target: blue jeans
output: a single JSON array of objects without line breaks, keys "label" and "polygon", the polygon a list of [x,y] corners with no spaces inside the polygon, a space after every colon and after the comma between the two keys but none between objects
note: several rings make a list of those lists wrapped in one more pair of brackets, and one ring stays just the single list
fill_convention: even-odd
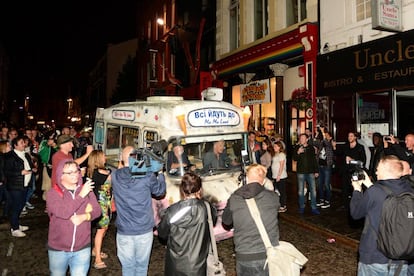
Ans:
[{"label": "blue jeans", "polygon": [[[358,276],[385,276],[390,275],[388,276],[394,275],[397,268],[398,268],[398,264],[394,263],[389,266],[389,264],[376,264],[378,263],[370,264],[364,264],[360,262],[358,264]],[[400,273],[401,276],[405,275],[409,275],[408,272],[408,265],[404,264]]]},{"label": "blue jeans", "polygon": [[32,176],[30,181],[29,184],[27,191],[25,202],[29,202],[29,201],[34,193],[36,189],[36,180],[35,175],[36,174],[32,173]]},{"label": "blue jeans", "polygon": [[70,268],[70,274],[80,276],[87,275],[90,267],[91,252],[91,248],[88,247],[81,250],[73,252],[58,251],[52,250],[48,250],[49,264],[49,269],[52,276],[66,276],[67,269]]},{"label": "blue jeans", "polygon": [[264,260],[243,261],[237,260],[236,263],[236,271],[238,276],[253,276],[251,275],[260,276],[268,276],[269,274],[268,266],[266,264],[266,268],[264,270],[264,264],[265,266],[266,259],[262,259]]},{"label": "blue jeans", "polygon": [[316,204],[316,192],[315,181],[315,177],[314,173],[310,173],[306,174],[297,173],[298,190],[299,202],[299,208],[304,208],[305,206],[304,188],[305,182],[306,181],[308,185],[308,189],[311,195],[311,206],[312,210],[317,209]]},{"label": "blue jeans", "polygon": [[117,254],[122,266],[122,276],[147,276],[148,267],[153,240],[153,231],[140,235],[124,235],[117,233],[116,239],[117,247]]},{"label": "blue jeans", "polygon": [[23,190],[8,190],[9,199],[10,217],[10,221],[11,227],[14,231],[15,230],[19,229],[19,220],[20,214],[23,209],[25,205],[25,199],[27,191],[26,189]]},{"label": "blue jeans", "polygon": [[330,201],[331,197],[331,180],[332,170],[331,166],[319,166],[319,190],[318,188],[319,194],[319,199],[322,200]]}]

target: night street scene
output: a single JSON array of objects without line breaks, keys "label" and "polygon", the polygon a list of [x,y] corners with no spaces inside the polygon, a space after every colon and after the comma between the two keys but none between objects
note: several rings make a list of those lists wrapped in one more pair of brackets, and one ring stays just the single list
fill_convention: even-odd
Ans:
[{"label": "night street scene", "polygon": [[255,1],[245,0],[73,1],[64,3],[46,0],[41,3],[2,1],[0,8],[0,275],[359,275],[414,275],[414,108],[414,0],[328,0]]}]

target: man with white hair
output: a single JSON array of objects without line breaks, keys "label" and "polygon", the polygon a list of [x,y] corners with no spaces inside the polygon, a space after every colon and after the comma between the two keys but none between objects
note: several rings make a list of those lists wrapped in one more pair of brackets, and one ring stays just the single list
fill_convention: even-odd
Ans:
[{"label": "man with white hair", "polygon": [[410,165],[411,169],[413,169],[414,167],[414,133],[408,133],[405,137],[405,144],[406,148],[402,147],[398,142],[397,138],[392,135],[388,136],[389,137],[384,137],[384,153],[387,155],[395,155],[402,160],[407,161]]}]

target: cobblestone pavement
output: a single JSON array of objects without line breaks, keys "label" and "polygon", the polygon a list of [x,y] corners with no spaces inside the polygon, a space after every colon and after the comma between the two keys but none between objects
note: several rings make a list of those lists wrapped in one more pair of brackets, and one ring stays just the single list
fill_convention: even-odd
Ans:
[{"label": "cobblestone pavement", "polygon": [[[280,215],[280,233],[281,239],[293,243],[309,260],[303,270],[301,275],[356,275],[357,259],[356,240],[352,239],[352,235],[357,234],[338,233],[323,227],[323,222],[334,224],[332,217],[335,210],[323,212],[321,216],[315,217],[307,213],[302,216],[297,215],[292,202],[292,206],[288,206],[289,212]],[[26,238],[15,238],[11,237],[8,224],[0,224],[0,276],[49,275],[46,245],[47,239],[48,218],[44,211],[44,203],[38,200],[35,204],[37,208],[21,219],[21,224],[31,226]],[[121,275],[121,270],[119,262],[116,256],[115,231],[116,227],[112,224],[104,241],[104,250],[110,257],[105,261],[108,268],[100,270],[91,268],[89,275]],[[235,275],[235,261],[232,238],[218,243],[219,257],[223,262],[228,275]],[[155,237],[148,275],[163,275],[165,247]],[[337,243],[327,243],[327,237],[336,237]],[[343,219],[337,225],[342,225],[342,232],[344,232]],[[348,239],[352,242],[341,242],[341,238]]]}]

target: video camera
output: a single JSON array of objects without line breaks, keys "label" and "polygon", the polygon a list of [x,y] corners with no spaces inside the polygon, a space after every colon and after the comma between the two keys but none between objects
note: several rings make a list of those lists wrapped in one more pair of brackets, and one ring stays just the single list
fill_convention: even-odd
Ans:
[{"label": "video camera", "polygon": [[164,160],[163,155],[168,145],[165,140],[161,140],[158,142],[152,142],[151,147],[145,148],[140,148],[135,150],[130,154],[129,159],[129,166],[131,173],[133,177],[143,177],[149,173],[154,173],[158,172],[163,169],[164,165]]}]

